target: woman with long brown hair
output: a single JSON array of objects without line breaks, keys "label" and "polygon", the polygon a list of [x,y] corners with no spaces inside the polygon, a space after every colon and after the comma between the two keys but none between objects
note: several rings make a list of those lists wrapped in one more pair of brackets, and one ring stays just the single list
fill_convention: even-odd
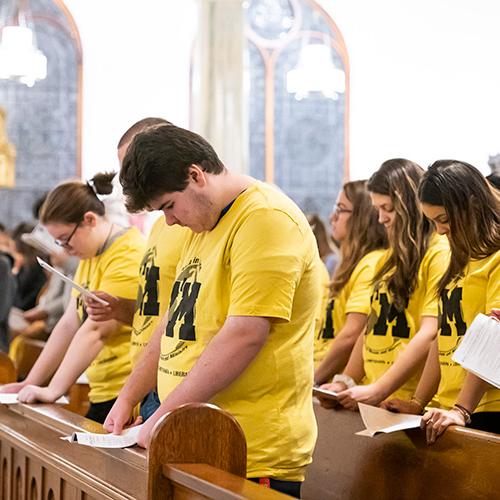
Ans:
[{"label": "woman with long brown hair", "polygon": [[450,425],[468,425],[477,429],[500,433],[500,390],[488,384],[471,373],[467,373],[462,367],[452,360],[452,356],[461,341],[466,330],[478,313],[490,314],[500,307],[500,195],[472,165],[454,160],[442,160],[434,163],[427,171],[420,185],[419,195],[424,213],[435,225],[438,232],[448,237],[451,250],[451,261],[438,285],[441,319],[438,343],[441,379],[437,395],[440,409],[432,409],[423,416],[423,424],[426,428],[428,441],[433,442]]},{"label": "woman with long brown hair", "polygon": [[[335,377],[329,389],[340,392],[338,400],[343,406],[356,410],[358,401],[376,405],[400,387],[395,396],[409,399],[414,395],[420,373],[408,374],[404,363],[395,364],[396,360],[407,355],[405,349],[411,339],[418,338],[422,346],[410,361],[413,365],[422,364],[429,351],[429,347],[436,334],[438,325],[438,310],[435,289],[449,258],[449,250],[446,238],[434,234],[420,207],[417,192],[424,170],[415,163],[405,159],[392,159],[383,163],[377,172],[369,179],[368,186],[373,204],[379,214],[379,220],[388,230],[389,248],[378,262],[371,297],[371,308],[366,335],[359,338],[343,374]],[[392,377],[384,377],[386,385],[374,384],[390,369]],[[363,380],[366,386],[357,386]],[[433,391],[432,387],[426,387],[426,391]]]},{"label": "woman with long brown hair", "polygon": [[[40,356],[24,381],[3,386],[1,392],[19,392],[18,399],[23,402],[53,402],[67,391],[85,369],[89,380],[90,390],[90,407],[87,417],[102,423],[116,398],[130,371],[130,328],[115,320],[96,322],[87,317],[82,298],[78,293],[74,293],[63,315],[54,328]],[[97,174],[89,184],[77,181],[66,182],[56,187],[48,196],[42,207],[41,221],[60,246],[81,259],[74,280],[83,287],[92,290],[100,289],[119,297],[134,299],[137,293],[138,281],[137,271],[144,249],[144,242],[141,234],[134,228],[123,228],[106,219],[105,208],[100,196],[111,193],[113,174]],[[49,380],[48,387],[40,387]]]},{"label": "woman with long brown hair", "polygon": [[387,242],[385,230],[377,220],[377,214],[372,206],[365,179],[344,184],[331,217],[332,235],[340,244],[342,259],[335,273],[330,288],[330,300],[328,305],[324,327],[315,340],[315,361],[320,363],[315,372],[315,384],[323,383],[345,366],[356,340],[365,329],[370,308],[370,284],[373,279],[375,264],[382,254]]}]

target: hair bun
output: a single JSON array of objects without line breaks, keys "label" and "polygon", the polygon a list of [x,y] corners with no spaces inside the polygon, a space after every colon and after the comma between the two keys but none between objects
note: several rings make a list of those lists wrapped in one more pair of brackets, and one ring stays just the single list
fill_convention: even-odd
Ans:
[{"label": "hair bun", "polygon": [[97,195],[107,195],[111,194],[113,190],[113,186],[112,181],[116,174],[115,172],[108,172],[104,173],[99,173],[94,176],[89,183]]}]

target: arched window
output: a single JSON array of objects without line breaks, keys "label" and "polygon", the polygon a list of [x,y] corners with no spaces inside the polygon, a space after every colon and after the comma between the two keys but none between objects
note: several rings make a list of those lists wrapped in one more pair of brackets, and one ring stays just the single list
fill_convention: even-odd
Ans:
[{"label": "arched window", "polygon": [[[347,52],[340,32],[330,16],[312,0],[250,0],[244,3],[245,9],[247,48],[246,53],[249,129],[249,173],[255,177],[276,184],[295,200],[305,212],[319,212],[325,219],[331,210],[334,199],[348,175],[348,128],[349,74]],[[297,83],[313,88],[308,95],[297,89]],[[325,63],[318,63],[320,56]]]},{"label": "arched window", "polygon": [[[49,60],[47,78],[38,82],[31,88],[14,81],[0,79],[0,106],[7,112],[7,131],[10,142],[14,144],[17,151],[14,189],[0,189],[0,221],[11,227],[18,222],[32,219],[31,207],[35,199],[62,180],[81,175],[81,136],[82,58],[80,39],[75,23],[62,0],[30,0],[28,5],[32,15],[38,46]],[[14,15],[17,2],[7,0],[4,6],[6,15]]]}]

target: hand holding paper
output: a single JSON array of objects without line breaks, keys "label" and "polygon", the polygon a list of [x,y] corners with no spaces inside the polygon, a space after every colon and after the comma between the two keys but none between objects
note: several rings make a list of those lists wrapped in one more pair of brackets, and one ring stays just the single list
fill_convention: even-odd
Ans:
[{"label": "hand holding paper", "polygon": [[56,275],[60,279],[70,284],[74,288],[79,291],[82,295],[87,296],[100,303],[104,305],[109,305],[106,301],[97,296],[81,286],[60,272],[38,257],[37,256],[37,260],[40,266],[46,270]]}]

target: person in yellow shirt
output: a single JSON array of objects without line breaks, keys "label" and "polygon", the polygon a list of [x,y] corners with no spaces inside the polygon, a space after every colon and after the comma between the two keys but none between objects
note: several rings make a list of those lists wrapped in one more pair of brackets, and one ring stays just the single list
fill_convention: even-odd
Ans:
[{"label": "person in yellow shirt", "polygon": [[331,297],[328,303],[324,325],[315,339],[315,384],[324,383],[345,367],[357,338],[364,332],[370,307],[371,286],[374,275],[375,265],[387,244],[386,230],[377,220],[377,211],[372,207],[370,196],[366,186],[367,181],[362,180],[345,183],[330,218],[333,238],[340,243],[342,259],[331,284]]},{"label": "person in yellow shirt", "polygon": [[441,409],[432,409],[423,416],[423,424],[426,429],[428,441],[432,443],[450,425],[469,425],[476,429],[500,433],[500,390],[490,385],[473,374],[467,372],[451,358],[467,329],[478,313],[495,315],[495,311],[500,307],[500,195],[472,165],[457,160],[440,160],[430,166],[421,183],[419,193],[424,213],[435,225],[438,232],[448,237],[451,249],[451,259],[444,275],[438,285],[441,321],[438,342],[441,379],[437,396]]},{"label": "person in yellow shirt", "polygon": [[[190,230],[179,226],[167,226],[164,217],[159,217],[151,229],[146,246],[146,250],[139,268],[139,284],[136,300],[132,301],[112,296],[100,290],[93,293],[105,300],[109,305],[105,306],[94,300],[86,298],[86,309],[91,319],[97,321],[104,321],[115,319],[132,325],[130,352],[133,367],[138,361],[140,356],[167,309],[183,242],[183,235]],[[136,135],[151,127],[171,125],[166,119],[154,117],[148,117],[140,120],[127,129],[120,139],[117,146],[118,159],[121,166],[129,145]],[[140,416],[143,422],[156,411],[160,404],[156,390],[152,390],[140,404]]]},{"label": "person in yellow shirt", "polygon": [[[366,335],[359,338],[343,374],[335,376],[328,388],[341,393],[337,399],[346,408],[357,409],[357,402],[377,405],[389,396],[410,399],[415,392],[424,360],[429,356],[430,345],[436,335],[438,324],[438,303],[435,288],[449,259],[449,249],[447,239],[435,234],[420,208],[417,192],[419,182],[424,172],[417,164],[405,159],[393,159],[385,162],[370,179],[368,185],[374,207],[378,210],[379,220],[388,230],[389,248],[378,262],[371,298],[371,308]],[[406,348],[413,338],[420,348],[412,350],[409,357]],[[435,393],[434,378],[425,387],[425,391]]]},{"label": "person in yellow shirt", "polygon": [[198,135],[179,127],[164,126],[138,134],[130,145],[124,160],[120,178],[130,211],[149,209],[163,210],[167,223],[189,227],[192,232],[186,239],[178,266],[169,308],[158,337],[155,333],[126,383],[105,423],[106,430],[119,433],[129,419],[133,408],[157,382],[162,405],[144,425],[138,437],[139,444],[146,447],[153,426],[162,415],[179,405],[190,402],[213,402],[233,414],[244,429],[248,448],[247,475],[254,480],[266,479],[272,487],[299,497],[306,464],[310,463],[317,432],[312,403],[313,347],[314,316],[321,296],[320,260],[315,240],[305,216],[290,199],[273,187],[226,169],[208,142]]},{"label": "person in yellow shirt", "polygon": [[[88,318],[80,294],[74,293],[63,316],[54,329],[46,345],[25,381],[2,387],[3,392],[19,392],[19,400],[23,402],[52,402],[67,392],[82,372],[86,371],[90,387],[90,408],[86,417],[102,423],[130,371],[130,328],[114,320],[99,323]],[[56,187],[48,196],[42,208],[41,221],[60,246],[81,259],[74,280],[86,289],[99,288],[115,296],[131,299],[136,296],[138,283],[137,270],[144,248],[144,241],[141,234],[134,228],[128,229],[120,227],[106,219],[104,205],[99,196],[111,193],[114,174],[97,174],[89,184],[78,181],[65,182]],[[41,387],[48,379],[52,379],[47,387]]]}]

